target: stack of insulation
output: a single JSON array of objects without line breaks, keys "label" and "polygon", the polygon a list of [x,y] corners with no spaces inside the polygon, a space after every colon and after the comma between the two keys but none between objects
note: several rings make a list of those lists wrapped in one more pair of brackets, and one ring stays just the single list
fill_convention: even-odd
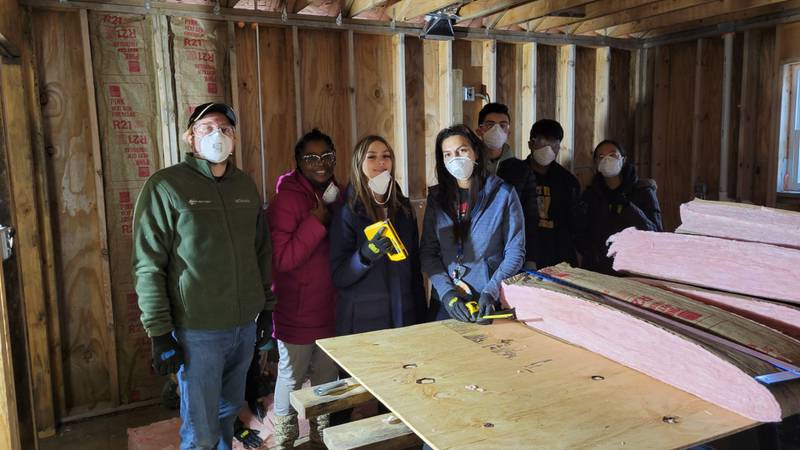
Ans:
[{"label": "stack of insulation", "polygon": [[[681,206],[682,226],[674,233],[656,233],[627,229],[610,238],[609,256],[613,256],[615,270],[630,277],[612,277],[574,268],[564,263],[540,271],[549,277],[569,282],[571,287],[524,273],[505,281],[503,292],[505,305],[516,308],[518,319],[533,328],[586,348],[753,420],[775,422],[800,411],[800,379],[768,385],[756,380],[756,376],[776,373],[784,370],[753,355],[721,346],[717,342],[686,333],[681,326],[688,325],[791,365],[800,365],[800,213],[729,203],[696,200]],[[649,318],[641,309],[671,319],[673,325]],[[596,294],[605,295],[624,303],[625,307],[616,307]]]}]

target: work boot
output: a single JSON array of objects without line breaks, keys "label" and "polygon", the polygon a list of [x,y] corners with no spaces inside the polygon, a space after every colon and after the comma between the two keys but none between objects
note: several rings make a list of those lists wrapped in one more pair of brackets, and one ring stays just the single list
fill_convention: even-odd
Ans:
[{"label": "work boot", "polygon": [[327,448],[324,444],[323,439],[323,430],[330,426],[330,414],[325,414],[314,418],[310,419],[310,426],[309,441],[313,449],[318,449],[323,450]]},{"label": "work boot", "polygon": [[275,415],[274,418],[274,423],[275,449],[282,450],[294,449],[294,445],[299,436],[298,418],[296,413],[291,413],[285,416]]}]

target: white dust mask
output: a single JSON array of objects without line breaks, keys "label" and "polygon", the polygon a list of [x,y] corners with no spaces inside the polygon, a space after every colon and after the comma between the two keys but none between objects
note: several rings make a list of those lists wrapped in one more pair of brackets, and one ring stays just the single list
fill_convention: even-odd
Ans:
[{"label": "white dust mask", "polygon": [[387,192],[392,181],[392,177],[389,170],[387,170],[382,172],[378,175],[368,180],[368,184],[369,188],[377,195],[385,195]]},{"label": "white dust mask", "polygon": [[469,157],[462,156],[452,158],[445,163],[445,166],[449,173],[459,181],[464,181],[470,178],[473,172],[475,164]]},{"label": "white dust mask", "polygon": [[552,150],[551,146],[544,146],[544,147],[537,149],[532,152],[534,159],[539,165],[543,166],[547,166],[554,161],[556,156],[554,151]]},{"label": "white dust mask", "polygon": [[484,143],[491,149],[498,149],[502,148],[507,141],[508,136],[506,131],[498,124],[495,124],[494,126],[484,133],[483,138]]},{"label": "white dust mask", "polygon": [[322,198],[323,203],[327,205],[334,203],[338,199],[339,193],[339,189],[334,182],[331,182],[323,193]]},{"label": "white dust mask", "polygon": [[619,175],[621,171],[624,162],[622,157],[616,158],[612,156],[606,156],[601,159],[598,165],[598,170],[604,177],[609,178]]},{"label": "white dust mask", "polygon": [[219,129],[201,138],[200,143],[199,155],[208,161],[214,163],[220,163],[226,160],[232,152],[233,146],[233,140],[229,137],[223,134]]}]

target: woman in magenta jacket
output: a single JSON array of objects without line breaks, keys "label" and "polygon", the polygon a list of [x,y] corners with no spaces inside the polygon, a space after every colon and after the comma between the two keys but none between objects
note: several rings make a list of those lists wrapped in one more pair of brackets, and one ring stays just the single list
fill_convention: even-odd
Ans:
[{"label": "woman in magenta jacket", "polygon": [[[334,212],[342,203],[339,187],[333,177],[333,170],[336,160],[335,150],[331,138],[315,129],[302,137],[295,146],[295,157],[297,168],[281,176],[277,183],[276,194],[267,211],[273,246],[273,290],[278,300],[273,315],[275,337],[278,345],[279,361],[274,403],[276,448],[291,448],[298,434],[297,415],[289,403],[289,393],[299,388],[306,376],[310,375],[312,386],[337,379],[337,366],[315,344],[315,340],[334,336],[336,291],[330,275],[330,246],[328,229]],[[321,444],[321,429],[327,426],[327,416],[312,422],[311,439]]]}]

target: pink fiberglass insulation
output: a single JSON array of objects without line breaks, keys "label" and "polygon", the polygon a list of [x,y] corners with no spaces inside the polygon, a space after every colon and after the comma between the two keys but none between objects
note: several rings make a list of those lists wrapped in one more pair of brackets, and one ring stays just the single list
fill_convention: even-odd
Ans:
[{"label": "pink fiberglass insulation", "polygon": [[800,303],[800,250],[758,243],[745,242],[701,236],[668,233],[646,232],[629,228],[610,237],[608,255],[614,258],[613,268],[618,271],[631,273],[659,279],[680,282],[730,292],[776,300]]},{"label": "pink fiberglass insulation", "polygon": [[710,305],[729,311],[772,328],[796,339],[800,339],[800,308],[785,304],[769,301],[723,292],[710,290],[688,285],[658,280],[638,278],[639,281],[671,291]]},{"label": "pink fiberglass insulation", "polygon": [[800,248],[800,213],[746,204],[698,200],[687,203],[680,206],[681,225],[675,232],[717,237]]},{"label": "pink fiberglass insulation", "polygon": [[735,361],[724,358],[725,353],[619,310],[592,300],[576,292],[540,282],[522,274],[506,281],[503,286],[505,302],[516,309],[518,319],[533,328],[589,350],[753,420],[768,422],[780,421],[784,411],[772,391],[754,379],[753,375],[773,372],[774,368],[751,357],[739,354]]}]

